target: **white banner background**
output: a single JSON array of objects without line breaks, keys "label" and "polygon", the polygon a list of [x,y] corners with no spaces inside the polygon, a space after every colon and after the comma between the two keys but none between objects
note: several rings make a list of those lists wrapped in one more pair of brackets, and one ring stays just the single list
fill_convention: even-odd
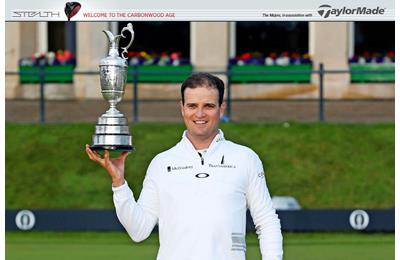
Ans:
[{"label": "white banner background", "polygon": [[[278,1],[256,0],[236,1],[222,0],[218,1],[210,0],[192,0],[188,1],[172,0],[121,1],[99,0],[94,1],[80,0],[81,9],[70,21],[156,21],[250,21],[254,20],[265,21],[359,21],[394,20],[394,0],[366,1],[338,1],[308,0],[301,1],[285,0]],[[64,12],[64,8],[67,1],[53,0],[30,1],[20,0],[6,0],[6,5],[5,15],[6,21],[66,21],[67,17]],[[366,10],[360,13],[351,9]],[[323,15],[317,13],[323,9]],[[325,4],[331,7],[320,7]],[[327,11],[331,13],[326,16]]]}]

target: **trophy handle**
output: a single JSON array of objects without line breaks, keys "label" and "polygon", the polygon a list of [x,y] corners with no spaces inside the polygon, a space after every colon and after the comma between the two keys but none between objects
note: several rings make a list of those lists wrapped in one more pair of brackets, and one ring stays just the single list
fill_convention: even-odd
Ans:
[{"label": "trophy handle", "polygon": [[131,33],[131,37],[130,41],[127,46],[123,47],[120,47],[124,50],[121,53],[121,55],[125,60],[129,57],[125,57],[125,55],[123,55],[128,53],[128,51],[127,49],[132,45],[134,38],[134,33],[131,22],[130,24],[129,22],[126,27],[123,28],[121,32],[121,36],[124,38],[126,38],[126,36],[124,36],[124,31],[129,31]]}]

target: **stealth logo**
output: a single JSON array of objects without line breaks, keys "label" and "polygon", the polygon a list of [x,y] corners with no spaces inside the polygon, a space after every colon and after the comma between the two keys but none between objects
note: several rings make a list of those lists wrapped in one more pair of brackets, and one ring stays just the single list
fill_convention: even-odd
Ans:
[{"label": "stealth logo", "polygon": [[60,17],[60,12],[56,11],[43,11],[29,10],[25,10],[23,11],[13,11],[12,13],[12,17],[23,18],[47,18]]},{"label": "stealth logo", "polygon": [[332,6],[325,4],[319,6],[317,11],[320,16],[324,18],[328,18],[330,16],[334,16],[338,17],[342,15],[383,15],[385,12],[385,8],[382,8],[378,6],[375,8],[360,7],[352,8],[343,7],[341,8],[332,8]]}]

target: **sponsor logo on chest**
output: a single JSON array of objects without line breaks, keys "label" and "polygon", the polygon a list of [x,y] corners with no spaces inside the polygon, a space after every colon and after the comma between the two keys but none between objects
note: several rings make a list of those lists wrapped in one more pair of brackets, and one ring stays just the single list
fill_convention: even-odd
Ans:
[{"label": "sponsor logo on chest", "polygon": [[236,168],[236,165],[222,164],[213,164],[209,163],[208,166],[211,168]]},{"label": "sponsor logo on chest", "polygon": [[189,165],[185,166],[167,166],[167,171],[169,172],[182,170],[193,169],[193,166],[192,165]]}]

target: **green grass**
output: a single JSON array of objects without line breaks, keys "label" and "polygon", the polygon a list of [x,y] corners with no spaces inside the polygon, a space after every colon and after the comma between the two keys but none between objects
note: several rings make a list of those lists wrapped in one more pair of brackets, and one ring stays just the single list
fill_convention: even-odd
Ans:
[{"label": "green grass", "polygon": [[[290,195],[296,197],[304,208],[389,208],[394,206],[394,124],[345,124],[291,123],[290,127],[285,127],[281,124],[244,123],[232,124],[221,125],[227,138],[251,147],[258,153],[264,164],[269,188],[272,195]],[[112,208],[110,179],[105,171],[93,162],[89,160],[84,150],[84,144],[90,143],[94,128],[94,124],[17,124],[5,123],[6,149],[6,208]],[[128,157],[126,165],[126,178],[133,189],[135,196],[139,195],[147,166],[154,155],[174,145],[181,137],[184,128],[182,124],[166,123],[141,123],[132,125],[133,134],[136,151]]]},{"label": "green grass", "polygon": [[[66,232],[62,233],[50,232],[5,232],[6,260],[21,260],[25,259],[36,260],[56,259],[61,260],[79,260],[94,259],[98,260],[121,259],[129,259],[152,260],[156,259],[158,245],[158,234],[153,234],[143,242],[138,244],[131,242],[126,233],[120,232]],[[285,233],[284,238],[284,259],[309,260],[333,260],[342,259],[361,260],[394,259],[394,234],[325,233]],[[247,234],[247,259],[252,260],[261,259],[256,234]]]}]

